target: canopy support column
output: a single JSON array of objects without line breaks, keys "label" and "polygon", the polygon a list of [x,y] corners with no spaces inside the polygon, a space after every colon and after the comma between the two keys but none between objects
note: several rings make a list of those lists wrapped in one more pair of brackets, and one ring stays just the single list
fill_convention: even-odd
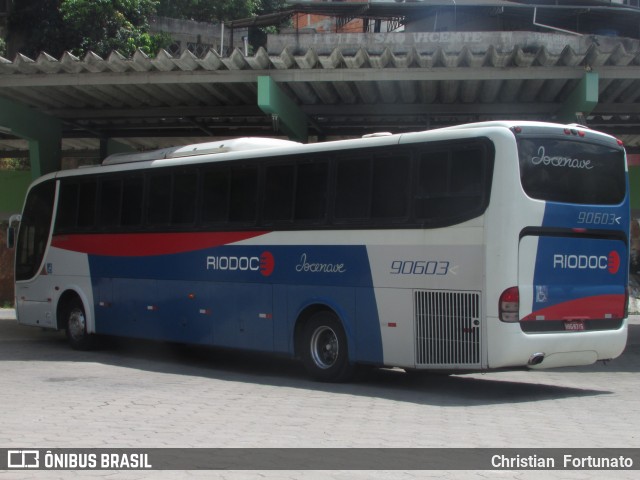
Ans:
[{"label": "canopy support column", "polygon": [[61,152],[62,122],[58,119],[47,115],[16,102],[6,99],[0,98],[0,126],[8,130],[15,135],[28,140],[32,179],[36,179],[44,174],[60,170],[61,166]]},{"label": "canopy support column", "polygon": [[271,115],[274,120],[274,127],[279,127],[290,139],[302,142],[308,141],[308,119],[304,112],[285,94],[271,77],[267,76],[258,76],[258,106],[264,112]]},{"label": "canopy support column", "polygon": [[599,91],[598,85],[599,81],[599,75],[595,72],[586,72],[585,74],[571,93],[558,113],[558,117],[559,121],[569,123],[584,122],[584,118],[591,113],[598,103]]}]

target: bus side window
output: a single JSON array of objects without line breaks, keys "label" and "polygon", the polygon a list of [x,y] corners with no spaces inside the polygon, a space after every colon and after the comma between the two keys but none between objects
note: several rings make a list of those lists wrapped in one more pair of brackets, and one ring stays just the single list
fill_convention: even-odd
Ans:
[{"label": "bus side window", "polygon": [[449,149],[425,152],[419,158],[418,169],[417,188],[414,202],[415,216],[417,220],[439,226],[451,225],[482,215],[488,203],[488,197],[485,193],[489,174],[488,169],[490,165],[486,149],[481,145],[474,143],[465,145],[452,145]]},{"label": "bus side window", "polygon": [[483,161],[484,153],[480,148],[469,148],[456,150],[452,151],[452,159],[451,194],[455,195],[478,196],[482,194],[482,188],[484,177],[485,162]]},{"label": "bus side window", "polygon": [[152,226],[168,225],[171,217],[171,198],[172,176],[170,173],[162,173],[149,176],[147,199],[146,205],[147,225]]},{"label": "bus side window", "polygon": [[415,216],[419,219],[428,219],[442,216],[446,205],[446,198],[448,194],[450,180],[449,155],[449,151],[435,151],[423,154],[420,158],[418,169],[418,182],[415,200]]},{"label": "bus side window", "polygon": [[144,184],[142,175],[135,177],[128,177],[124,179],[123,186],[121,223],[123,227],[138,227],[142,225],[143,197],[143,188]]},{"label": "bus side window", "polygon": [[60,191],[58,205],[55,232],[73,232],[77,230],[86,230],[95,226],[96,217],[97,183],[93,180],[77,183],[63,182],[60,187]]},{"label": "bus side window", "polygon": [[96,219],[97,182],[93,181],[80,183],[79,188],[78,197],[79,199],[78,204],[77,227],[81,229],[86,229],[94,227]]},{"label": "bus side window", "polygon": [[59,196],[55,228],[56,233],[73,231],[76,227],[78,212],[78,193],[79,188],[77,183],[71,183],[65,182],[61,184]]},{"label": "bus side window", "polygon": [[183,225],[194,224],[196,212],[197,185],[198,177],[196,172],[179,172],[174,175],[171,222],[174,225]]},{"label": "bus side window", "polygon": [[258,171],[257,167],[248,167],[240,166],[238,167],[232,167],[231,171],[229,217],[229,222],[246,223],[254,223],[256,219],[257,207],[258,181]]},{"label": "bus side window", "polygon": [[98,222],[101,227],[111,227],[118,226],[120,221],[120,216],[122,197],[122,181],[119,179],[106,179],[101,182],[100,189],[100,197]]},{"label": "bus side window", "polygon": [[371,195],[371,162],[369,158],[358,158],[354,159],[348,158],[339,161],[337,165],[336,180],[336,185],[335,208],[334,212],[336,219],[342,220],[353,219],[367,219],[370,217]]},{"label": "bus side window", "polygon": [[399,219],[407,216],[408,210],[408,193],[410,190],[409,175],[410,171],[410,161],[409,157],[405,157],[385,156],[374,159],[373,172],[372,205],[372,219]]},{"label": "bus side window", "polygon": [[316,163],[302,163],[298,164],[296,179],[295,210],[294,217],[296,222],[301,224],[320,223],[326,219],[328,192],[328,180],[329,166],[327,162],[320,162]]},{"label": "bus side window", "polygon": [[228,219],[229,212],[230,188],[230,172],[229,168],[223,167],[217,167],[203,171],[202,178],[202,195],[201,220],[205,225],[225,223]]},{"label": "bus side window", "polygon": [[281,222],[291,222],[293,214],[293,201],[295,174],[295,165],[274,165],[266,167],[265,172],[265,191],[263,219],[266,224]]}]

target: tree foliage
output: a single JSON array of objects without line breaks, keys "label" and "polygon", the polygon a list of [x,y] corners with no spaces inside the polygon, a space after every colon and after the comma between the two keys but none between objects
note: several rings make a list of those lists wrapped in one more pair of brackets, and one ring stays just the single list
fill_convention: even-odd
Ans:
[{"label": "tree foliage", "polygon": [[169,44],[170,40],[165,35],[154,35],[149,33],[149,17],[156,12],[158,0],[22,0],[15,4],[9,19],[10,36],[19,41],[22,53],[35,58],[42,50],[54,56],[60,56],[65,50],[81,56],[89,50],[103,56],[108,55],[111,51],[116,50],[125,55],[130,55],[138,48],[149,53],[154,53],[160,48]]},{"label": "tree foliage", "polygon": [[157,0],[61,0],[60,11],[64,24],[72,32],[71,43],[73,52],[79,54],[90,50],[100,55],[108,55],[111,51],[116,50],[125,55],[132,55],[138,47],[147,53],[155,53],[163,40],[149,33],[148,18],[156,12]]},{"label": "tree foliage", "polygon": [[[114,49],[129,57],[139,48],[152,55],[172,42],[166,34],[150,34],[149,29],[149,18],[154,15],[208,22],[228,21],[272,12],[282,7],[286,0],[21,0],[15,3],[9,19],[10,38],[21,45],[20,52],[35,59],[43,50],[57,58],[66,50],[81,56],[90,50],[106,58]],[[264,36],[264,32],[254,29],[250,34],[250,39]]]},{"label": "tree foliage", "polygon": [[[254,49],[258,46],[263,46],[266,44],[267,34],[277,33],[279,26],[271,26],[269,27],[253,27],[249,29],[249,40]],[[258,15],[262,15],[274,12],[283,9],[286,5],[286,0],[262,0],[261,5],[257,12]]]},{"label": "tree foliage", "polygon": [[60,54],[65,50],[67,43],[66,39],[67,33],[60,12],[60,4],[62,0],[23,0],[15,2],[8,20],[9,33],[8,40],[24,45],[20,52],[32,57],[36,56],[43,50],[55,55]]},{"label": "tree foliage", "polygon": [[258,12],[265,0],[227,0],[223,1],[209,0],[159,0],[158,10],[157,8],[158,15],[173,18],[188,19],[205,22],[219,22],[242,18],[250,17],[258,13]]},{"label": "tree foliage", "polygon": [[4,158],[0,159],[0,171],[4,171],[9,170],[13,171],[17,170],[21,171],[30,170],[30,165],[28,157],[24,157],[20,158]]}]

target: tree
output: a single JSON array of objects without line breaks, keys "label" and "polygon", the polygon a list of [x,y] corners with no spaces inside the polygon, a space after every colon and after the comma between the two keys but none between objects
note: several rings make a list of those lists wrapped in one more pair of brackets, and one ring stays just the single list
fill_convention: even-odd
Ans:
[{"label": "tree", "polygon": [[[106,58],[114,49],[127,56],[132,55],[138,47],[148,54],[153,55],[170,44],[171,40],[167,34],[149,34],[149,17],[155,15],[209,22],[228,21],[272,12],[282,7],[285,0],[52,0],[21,0],[15,3],[9,19],[9,46],[35,59],[42,50],[55,57],[59,57],[67,50],[80,57],[90,50]],[[266,31],[252,28],[249,35],[250,41],[256,47],[263,43]]]},{"label": "tree", "polygon": [[77,55],[82,55],[90,50],[102,56],[106,56],[114,49],[125,55],[132,55],[138,47],[147,53],[154,54],[161,48],[169,45],[170,39],[163,35],[153,35],[149,33],[148,17],[156,13],[158,0],[22,0],[15,4],[9,19],[10,37],[14,43],[18,44],[20,52],[35,58],[42,50],[58,58],[65,51],[70,51]]},{"label": "tree", "polygon": [[8,34],[7,39],[9,44],[17,45],[20,52],[31,57],[35,57],[44,50],[53,55],[61,55],[67,47],[67,31],[64,27],[62,17],[59,11],[61,0],[23,0],[15,2],[8,19]]},{"label": "tree", "polygon": [[149,27],[148,18],[156,12],[157,0],[62,0],[60,10],[65,27],[72,32],[71,39],[72,51],[77,54],[83,54],[90,50],[102,56],[108,55],[111,51],[116,50],[125,55],[131,56],[138,48],[149,54],[155,54],[159,48],[166,46],[169,42],[167,38],[161,35],[153,35],[149,33]]},{"label": "tree", "polygon": [[[266,45],[267,39],[267,35],[277,33],[279,26],[273,25],[275,26],[261,27],[251,27],[249,30],[249,42],[255,50],[257,47]],[[282,9],[286,6],[286,0],[261,0],[261,7],[255,12],[259,15],[263,15],[276,12]]]}]

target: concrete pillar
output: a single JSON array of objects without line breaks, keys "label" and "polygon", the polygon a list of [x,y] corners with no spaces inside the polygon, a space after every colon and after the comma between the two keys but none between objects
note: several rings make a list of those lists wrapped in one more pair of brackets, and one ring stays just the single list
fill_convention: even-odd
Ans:
[{"label": "concrete pillar", "polygon": [[28,140],[32,178],[35,179],[45,174],[59,170],[61,166],[61,150],[62,122],[56,119],[24,105],[7,99],[0,98],[0,126],[15,135]]}]

